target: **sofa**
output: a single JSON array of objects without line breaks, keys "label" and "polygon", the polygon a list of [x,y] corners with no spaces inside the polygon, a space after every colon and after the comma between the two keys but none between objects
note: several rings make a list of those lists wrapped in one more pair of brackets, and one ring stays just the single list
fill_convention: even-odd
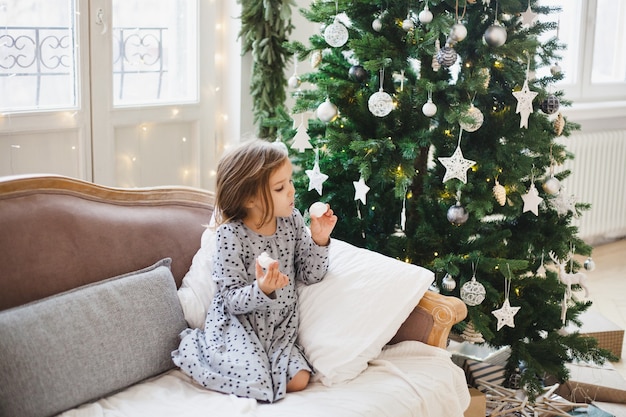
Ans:
[{"label": "sofa", "polygon": [[230,416],[296,416],[460,417],[471,402],[464,375],[445,349],[451,327],[465,317],[467,310],[463,301],[428,290],[435,276],[431,271],[332,238],[329,270],[323,282],[298,288],[301,318],[299,342],[316,370],[308,387],[271,404],[210,391],[197,385],[173,365],[170,353],[178,347],[179,335],[190,327],[201,327],[214,290],[210,274],[214,243],[210,226],[214,197],[210,191],[182,186],[124,189],[107,187],[55,174],[0,177],[0,417],[55,416]]}]

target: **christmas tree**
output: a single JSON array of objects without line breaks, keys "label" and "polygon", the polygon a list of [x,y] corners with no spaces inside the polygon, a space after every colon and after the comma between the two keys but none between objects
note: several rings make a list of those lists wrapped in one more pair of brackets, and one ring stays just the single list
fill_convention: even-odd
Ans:
[{"label": "christmas tree", "polygon": [[[558,108],[569,104],[554,84],[560,77],[558,55],[565,52],[557,37],[557,11],[540,5],[534,0],[438,0],[395,2],[368,0],[331,2],[316,0],[303,13],[308,20],[320,24],[320,32],[310,38],[310,45],[292,41],[287,48],[299,61],[310,59],[315,71],[291,76],[288,83],[296,100],[280,136],[290,149],[298,169],[295,176],[299,207],[304,213],[315,200],[328,201],[339,218],[334,237],[434,270],[437,287],[443,294],[458,296],[468,304],[468,317],[454,329],[470,341],[510,347],[511,354],[506,367],[507,381],[518,380],[531,399],[540,393],[545,375],[567,380],[566,362],[575,359],[603,361],[610,354],[588,338],[559,332],[565,323],[573,321],[591,304],[579,290],[584,275],[573,254],[590,255],[592,249],[579,238],[571,220],[589,207],[576,201],[560,184],[571,173],[556,169],[567,158],[573,157],[555,138],[568,135],[578,127],[563,118]],[[540,35],[553,33],[547,41],[539,42]],[[536,17],[540,15],[554,16],[554,22]],[[535,75],[543,68],[550,68],[543,77]],[[549,265],[561,265],[560,272]]]}]

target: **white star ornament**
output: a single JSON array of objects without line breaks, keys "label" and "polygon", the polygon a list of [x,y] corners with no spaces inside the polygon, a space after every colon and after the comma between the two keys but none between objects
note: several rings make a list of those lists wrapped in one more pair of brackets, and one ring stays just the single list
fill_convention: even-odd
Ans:
[{"label": "white star ornament", "polygon": [[467,183],[467,170],[477,163],[476,161],[465,159],[459,146],[458,145],[455,151],[450,157],[439,157],[438,159],[446,169],[446,172],[442,181],[445,182],[452,178],[456,178],[460,180],[464,183]]},{"label": "white star ornament", "polygon": [[522,307],[511,307],[508,297],[504,301],[503,305],[500,309],[492,311],[492,313],[498,320],[497,326],[497,330],[499,330],[505,325],[515,328],[514,317],[520,309]]},{"label": "white star ornament", "polygon": [[539,195],[539,194],[534,184],[535,183],[531,183],[530,187],[527,193],[521,196],[523,200],[524,204],[523,208],[523,212],[531,211],[538,217],[538,205],[544,200]]},{"label": "white star ornament", "polygon": [[361,201],[365,206],[366,202],[366,195],[367,193],[370,189],[370,187],[365,184],[363,177],[360,177],[359,181],[353,181],[353,184],[355,189],[355,193],[354,200],[361,200]]},{"label": "white star ornament", "polygon": [[530,114],[533,113],[532,101],[539,93],[529,90],[528,83],[528,79],[526,79],[522,88],[520,91],[514,92],[512,93],[517,100],[518,101],[516,109],[516,113],[518,113],[521,115],[520,124],[520,128],[523,127],[528,128],[528,119]]},{"label": "white star ornament", "polygon": [[319,163],[316,161],[312,170],[306,170],[305,172],[309,179],[310,180],[308,190],[310,191],[314,189],[322,196],[322,184],[328,179],[328,175],[324,174],[320,171]]}]

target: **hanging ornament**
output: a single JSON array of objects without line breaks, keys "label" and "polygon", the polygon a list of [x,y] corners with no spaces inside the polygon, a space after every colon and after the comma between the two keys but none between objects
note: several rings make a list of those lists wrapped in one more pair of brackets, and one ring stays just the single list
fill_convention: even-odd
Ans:
[{"label": "hanging ornament", "polygon": [[504,325],[515,328],[514,317],[520,309],[522,307],[513,307],[510,305],[509,298],[512,280],[510,269],[508,263],[507,266],[509,273],[509,277],[505,277],[504,293],[505,297],[502,307],[499,309],[492,311],[492,314],[498,319],[497,326],[498,332]]},{"label": "hanging ornament", "polygon": [[315,189],[319,195],[322,195],[323,187],[323,183],[328,179],[328,175],[322,173],[320,169],[319,162],[319,149],[315,149],[315,160],[313,169],[304,171],[309,178],[309,184],[308,191]]},{"label": "hanging ornament", "polygon": [[456,287],[457,284],[454,278],[448,273],[447,272],[442,280],[442,283],[441,288],[449,292],[453,291]]},{"label": "hanging ornament", "polygon": [[354,65],[350,67],[348,74],[350,79],[357,82],[362,83],[368,80],[368,74],[364,67],[360,65]]},{"label": "hanging ornament", "polygon": [[467,170],[477,163],[472,160],[464,159],[460,146],[463,129],[460,129],[458,144],[453,154],[449,157],[439,157],[438,159],[446,169],[446,172],[443,179],[443,183],[453,178],[460,179],[463,183],[467,183]]},{"label": "hanging ornament", "polygon": [[472,265],[474,272],[471,280],[467,282],[461,287],[460,294],[461,299],[469,306],[475,306],[481,304],[485,298],[486,294],[486,289],[481,283],[476,280],[475,273],[476,270],[473,262]]},{"label": "hanging ornament", "polygon": [[545,192],[550,195],[554,195],[558,194],[561,188],[561,185],[558,179],[552,175],[543,183],[542,187]]},{"label": "hanging ornament", "polygon": [[560,104],[559,100],[555,95],[551,94],[543,100],[540,106],[542,111],[547,114],[553,114],[555,113],[559,110]]},{"label": "hanging ornament", "polygon": [[337,119],[338,115],[338,110],[337,106],[330,102],[328,97],[324,102],[319,105],[316,111],[316,115],[322,122],[327,123],[333,122]]},{"label": "hanging ornament", "polygon": [[380,74],[380,86],[379,91],[375,93],[369,98],[368,103],[368,108],[372,114],[378,117],[385,117],[393,110],[394,106],[393,98],[389,94],[385,92],[383,88],[384,74],[384,69],[381,69]]},{"label": "hanging ornament", "polygon": [[435,52],[433,56],[431,66],[433,70],[433,71],[437,72],[440,68],[441,66],[438,61],[437,57],[441,48],[440,47],[440,43],[439,39],[435,39]]},{"label": "hanging ornament", "polygon": [[458,200],[457,203],[449,208],[447,211],[447,218],[450,223],[456,226],[459,226],[463,224],[468,220],[469,214],[461,204]]},{"label": "hanging ornament", "polygon": [[585,261],[583,265],[585,269],[589,271],[593,271],[594,270],[596,266],[595,263],[591,257],[588,257]]},{"label": "hanging ornament", "polygon": [[558,63],[555,63],[555,64],[551,66],[550,71],[552,75],[552,76],[556,76],[560,74],[561,74],[562,70]]},{"label": "hanging ornament", "polygon": [[433,103],[432,98],[432,92],[433,91],[429,90],[428,95],[428,99],[426,103],[422,106],[422,111],[425,116],[430,117],[434,116],[436,114],[437,110],[437,106]]},{"label": "hanging ornament", "polygon": [[484,116],[482,112],[472,104],[470,104],[470,107],[464,115],[463,115],[465,119],[470,119],[470,122],[458,121],[462,129],[468,132],[473,132],[479,129],[482,125],[484,120]]},{"label": "hanging ornament", "polygon": [[407,16],[407,18],[403,20],[402,25],[402,29],[407,32],[408,32],[414,29],[415,28],[415,24],[411,18],[409,13]]},{"label": "hanging ornament", "polygon": [[561,136],[563,132],[565,125],[565,120],[562,114],[562,113],[559,112],[553,123],[554,129],[554,131],[557,136]]},{"label": "hanging ornament", "polygon": [[355,193],[354,200],[360,200],[364,206],[366,203],[366,195],[367,193],[370,189],[370,187],[365,184],[364,179],[362,175],[358,181],[353,181],[353,184],[355,189]]},{"label": "hanging ornament", "polygon": [[504,206],[506,202],[506,191],[505,187],[500,184],[496,177],[495,182],[495,184],[492,190],[494,196],[496,200],[499,204],[500,206]]},{"label": "hanging ornament", "polygon": [[536,271],[536,276],[540,278],[546,278],[546,269],[544,265],[544,253],[542,252],[541,264],[540,265]]},{"label": "hanging ornament", "polygon": [[296,133],[293,139],[293,142],[291,146],[292,149],[296,149],[300,152],[303,152],[307,149],[312,149],[313,147],[310,142],[310,137],[307,132],[308,128],[308,118],[305,124],[305,114],[301,112],[301,121],[297,128]]},{"label": "hanging ornament", "polygon": [[578,219],[578,214],[575,207],[576,203],[576,198],[574,195],[565,193],[565,187],[561,187],[558,194],[554,197],[549,200],[551,207],[556,211],[559,216],[564,216],[568,214],[568,212],[572,212],[574,217]]},{"label": "hanging ornament", "polygon": [[442,66],[447,68],[451,66],[456,62],[458,55],[454,48],[447,44],[443,48],[439,49],[436,56],[437,58],[437,62]]},{"label": "hanging ornament", "polygon": [[534,180],[532,180],[528,192],[522,196],[523,202],[524,202],[523,209],[523,213],[529,211],[530,211],[536,215],[534,216],[538,216],[538,205],[544,200],[539,195],[539,193],[534,184]]},{"label": "hanging ornament", "polygon": [[429,288],[429,291],[431,291],[435,293],[440,293],[440,290],[435,281],[433,281]]},{"label": "hanging ornament", "polygon": [[335,16],[333,23],[327,26],[324,31],[324,39],[330,46],[335,47],[340,47],[346,44],[348,40],[349,34],[347,29],[339,20],[337,16]]},{"label": "hanging ornament", "polygon": [[310,59],[310,63],[313,68],[316,68],[321,64],[322,60],[322,52],[319,50],[313,50],[311,54]]},{"label": "hanging ornament", "polygon": [[496,17],[494,23],[488,27],[483,36],[483,38],[486,44],[492,47],[498,47],[504,45],[507,39],[507,32],[505,28],[500,24],[497,18],[498,12],[498,3],[496,3],[496,7],[495,14]]},{"label": "hanging ornament", "polygon": [[530,0],[528,2],[528,6],[525,12],[523,12],[520,14],[522,22],[522,26],[523,25],[528,27],[533,25],[538,16],[538,14],[532,11],[530,3]]},{"label": "hanging ornament", "polygon": [[457,22],[457,23],[453,25],[449,36],[450,40],[456,43],[461,41],[465,39],[467,35],[467,29],[461,22]]},{"label": "hanging ornament", "polygon": [[288,86],[293,89],[299,88],[301,85],[301,80],[298,76],[294,74],[288,80]]},{"label": "hanging ornament", "polygon": [[425,24],[431,23],[433,19],[433,15],[428,6],[428,1],[426,1],[424,9],[418,14],[418,18],[420,22],[420,23]]},{"label": "hanging ornament", "polygon": [[480,68],[478,71],[479,75],[484,79],[483,84],[482,84],[485,89],[488,89],[491,78],[491,76],[490,72],[488,68]]},{"label": "hanging ornament", "polygon": [[381,19],[377,17],[377,18],[374,19],[372,23],[372,29],[377,32],[379,32],[382,30],[383,24]]},{"label": "hanging ornament", "polygon": [[528,83],[529,78],[530,62],[530,57],[528,57],[527,67],[526,71],[526,75],[522,89],[519,91],[512,93],[518,102],[516,109],[516,113],[519,113],[521,117],[520,120],[520,128],[528,128],[528,120],[531,113],[533,113],[533,109],[532,102],[539,93],[529,90]]},{"label": "hanging ornament", "polygon": [[461,335],[464,340],[470,343],[484,343],[485,341],[483,334],[476,330],[472,321],[470,321],[466,326]]}]

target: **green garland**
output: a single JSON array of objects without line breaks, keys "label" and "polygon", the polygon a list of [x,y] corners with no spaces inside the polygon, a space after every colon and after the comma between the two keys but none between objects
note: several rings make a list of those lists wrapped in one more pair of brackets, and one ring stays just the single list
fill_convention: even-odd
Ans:
[{"label": "green garland", "polygon": [[277,128],[265,126],[264,121],[274,117],[278,108],[282,107],[286,98],[285,88],[286,82],[284,72],[289,53],[283,46],[294,27],[291,22],[291,6],[295,6],[294,0],[237,0],[242,6],[240,39],[242,39],[242,54],[252,52],[253,65],[250,90],[253,100],[253,110],[254,122],[257,127],[257,134],[260,138],[275,139],[277,134]]}]

